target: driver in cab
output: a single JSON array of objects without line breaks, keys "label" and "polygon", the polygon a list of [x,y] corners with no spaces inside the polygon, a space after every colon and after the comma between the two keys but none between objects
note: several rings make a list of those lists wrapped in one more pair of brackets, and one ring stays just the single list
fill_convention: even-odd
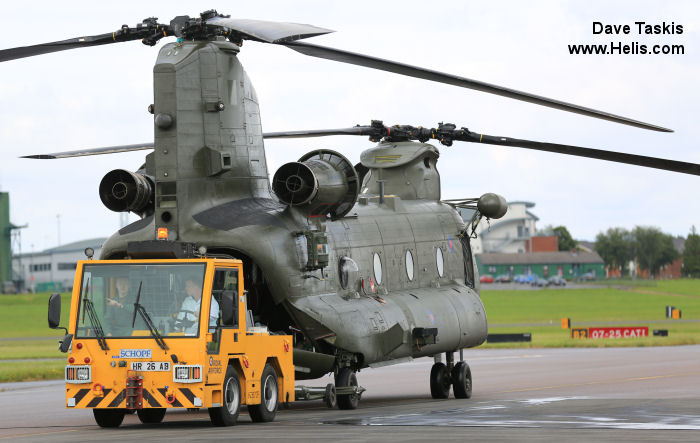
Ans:
[{"label": "driver in cab", "polygon": [[133,304],[135,300],[135,296],[130,293],[130,280],[128,276],[117,277],[114,285],[116,290],[112,297],[106,297],[106,307],[104,316],[106,336],[121,336],[130,335],[131,331],[131,322],[133,314]]},{"label": "driver in cab", "polygon": [[[201,304],[202,290],[201,284],[192,279],[185,280],[185,291],[187,295],[181,306],[180,312],[178,313],[177,320],[186,335],[197,335],[198,329],[198,322]],[[219,313],[219,305],[212,295],[209,316],[209,326],[216,326]]]}]

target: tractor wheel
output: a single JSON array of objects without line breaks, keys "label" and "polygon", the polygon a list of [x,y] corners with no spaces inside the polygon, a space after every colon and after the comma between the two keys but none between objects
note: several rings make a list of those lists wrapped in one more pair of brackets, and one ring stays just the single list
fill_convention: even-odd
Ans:
[{"label": "tractor wheel", "polygon": [[257,405],[248,405],[248,411],[253,422],[270,422],[274,420],[277,410],[279,402],[279,393],[277,375],[275,370],[270,364],[266,364],[261,377],[261,402]]},{"label": "tractor wheel", "polygon": [[241,401],[241,390],[239,378],[237,372],[232,366],[228,366],[223,385],[223,404],[221,407],[209,408],[209,413],[212,424],[216,426],[232,426],[236,424],[237,418],[239,413]]}]

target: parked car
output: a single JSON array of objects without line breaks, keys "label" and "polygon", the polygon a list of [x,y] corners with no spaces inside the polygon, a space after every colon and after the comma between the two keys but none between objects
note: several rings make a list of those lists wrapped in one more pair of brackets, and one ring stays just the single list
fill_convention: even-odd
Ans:
[{"label": "parked car", "polygon": [[547,286],[553,285],[556,286],[566,286],[566,280],[559,276],[551,276],[547,281]]},{"label": "parked car", "polygon": [[520,277],[519,283],[530,283],[533,281],[535,276],[531,275],[521,275]]},{"label": "parked car", "polygon": [[494,282],[494,278],[493,276],[489,274],[485,274],[480,277],[480,282],[483,283],[492,283]]},{"label": "parked car", "polygon": [[580,278],[580,280],[585,281],[595,281],[596,279],[595,273],[591,271],[582,275]]},{"label": "parked car", "polygon": [[547,286],[548,281],[538,276],[533,276],[532,282],[530,283],[532,287],[533,286],[538,287],[542,287]]},{"label": "parked car", "polygon": [[511,282],[511,278],[509,275],[505,274],[502,274],[495,277],[494,282],[499,283],[507,283]]}]

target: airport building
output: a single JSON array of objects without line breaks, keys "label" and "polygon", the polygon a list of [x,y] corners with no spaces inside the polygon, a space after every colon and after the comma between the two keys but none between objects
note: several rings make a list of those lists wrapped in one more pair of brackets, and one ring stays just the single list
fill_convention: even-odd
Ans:
[{"label": "airport building", "polygon": [[591,275],[595,280],[606,277],[604,261],[596,252],[568,251],[557,251],[555,252],[540,252],[513,254],[503,253],[482,253],[477,255],[476,259],[480,275],[490,274],[495,276],[500,275],[508,275],[512,277],[516,275],[535,275],[545,278],[559,276],[568,279],[576,279],[586,274]]},{"label": "airport building", "polygon": [[19,282],[20,290],[35,292],[59,292],[72,290],[77,260],[85,260],[84,250],[89,247],[94,249],[96,258],[98,258],[102,245],[107,239],[103,237],[79,241],[52,248],[43,251],[15,255],[12,259],[12,266],[15,279]]},{"label": "airport building", "polygon": [[[530,211],[536,204],[525,201],[514,201],[508,203],[508,211],[501,219],[488,221],[482,220],[476,230],[477,238],[472,240],[472,248],[480,274],[503,275],[535,275],[545,278],[557,275],[567,279],[576,279],[585,274],[593,275],[596,279],[606,277],[604,262],[598,254],[590,250],[558,251],[558,237],[554,235],[538,235],[536,225],[540,219]],[[463,219],[468,223],[473,212],[460,210]]]}]

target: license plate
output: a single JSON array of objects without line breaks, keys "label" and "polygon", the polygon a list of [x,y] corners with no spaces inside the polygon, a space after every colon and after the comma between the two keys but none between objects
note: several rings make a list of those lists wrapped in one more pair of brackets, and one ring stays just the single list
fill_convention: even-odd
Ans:
[{"label": "license plate", "polygon": [[171,362],[131,362],[131,367],[130,365],[131,370],[136,371],[171,371]]}]

